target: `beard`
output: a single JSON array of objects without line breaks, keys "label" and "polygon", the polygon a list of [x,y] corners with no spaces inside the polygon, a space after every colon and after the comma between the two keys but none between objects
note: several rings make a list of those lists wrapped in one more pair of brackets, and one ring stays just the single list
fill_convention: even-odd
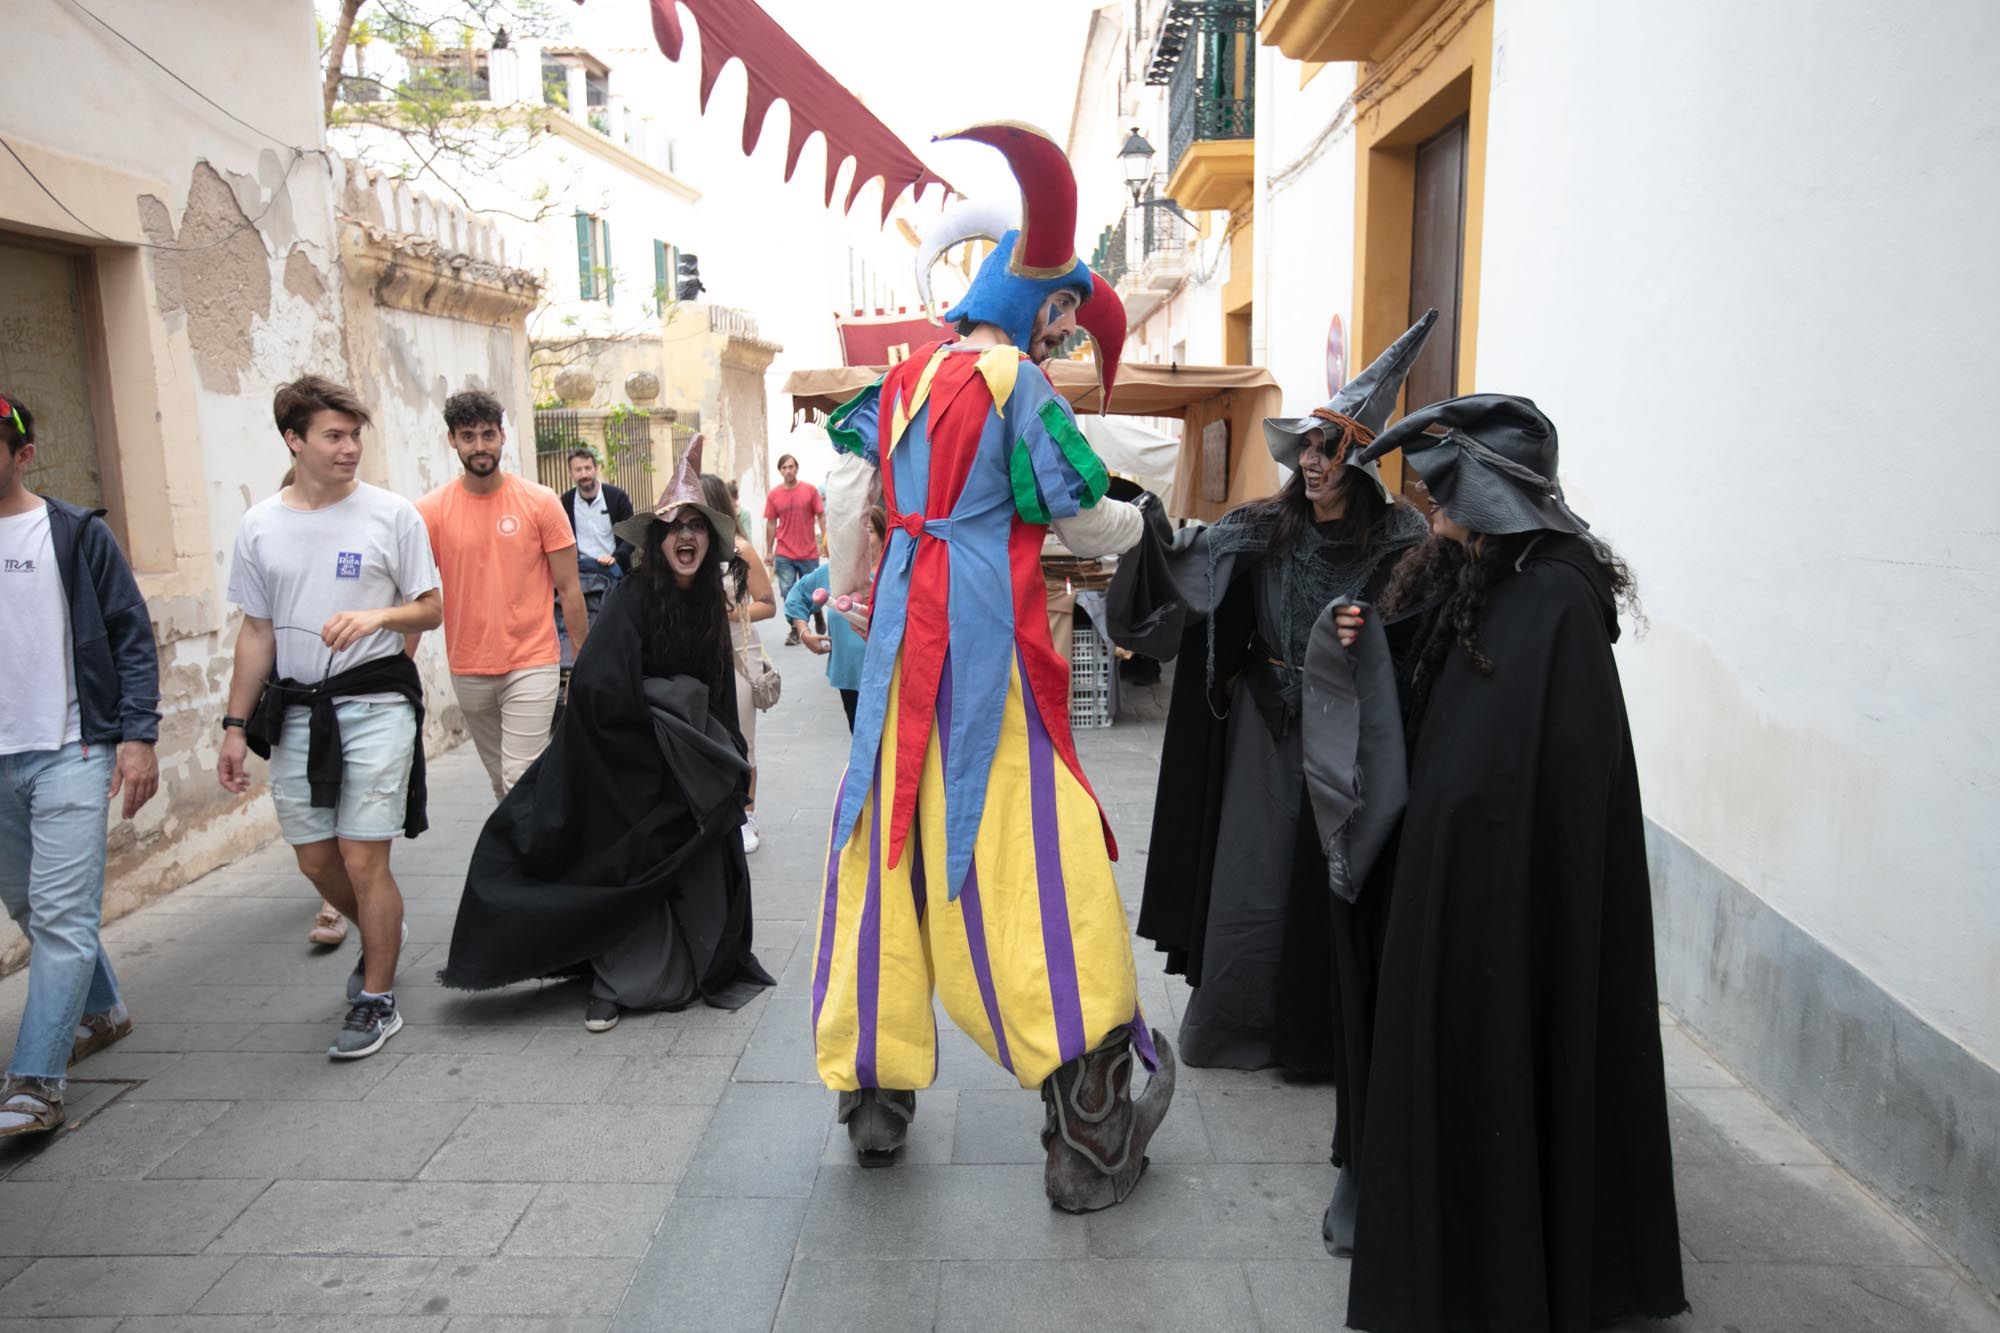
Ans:
[{"label": "beard", "polygon": [[498,455],[484,454],[475,454],[461,458],[463,470],[472,475],[481,477],[491,475],[498,467]]}]

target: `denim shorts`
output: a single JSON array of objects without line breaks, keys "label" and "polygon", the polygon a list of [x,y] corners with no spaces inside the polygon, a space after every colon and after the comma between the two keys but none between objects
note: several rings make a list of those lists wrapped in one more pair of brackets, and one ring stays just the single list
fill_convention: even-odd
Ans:
[{"label": "denim shorts", "polygon": [[335,700],[343,751],[343,773],[337,808],[312,807],[307,774],[310,708],[289,708],[279,745],[274,749],[269,766],[269,781],[284,840],[293,846],[340,838],[357,841],[388,841],[403,834],[410,767],[416,741],[415,712],[407,700],[399,699],[377,702],[349,699]]}]

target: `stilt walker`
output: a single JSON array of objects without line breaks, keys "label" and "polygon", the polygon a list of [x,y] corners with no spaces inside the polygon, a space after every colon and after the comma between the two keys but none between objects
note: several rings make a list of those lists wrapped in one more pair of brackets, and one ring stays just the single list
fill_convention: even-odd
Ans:
[{"label": "stilt walker", "polygon": [[[873,580],[868,646],[848,768],[838,788],[813,965],[812,1008],[817,1066],[864,1165],[890,1162],[938,1065],[932,995],[991,1058],[1044,1098],[1048,1197],[1070,1212],[1112,1206],[1131,1192],[1173,1091],[1173,1053],[1140,1013],[1128,922],[1111,872],[1112,836],[1079,763],[1067,721],[1068,667],[1051,642],[1039,556],[1049,526],[1080,556],[1128,550],[1142,531],[1137,509],[1103,497],[1109,478],[1038,363],[1078,327],[1094,338],[1107,401],[1127,323],[1115,293],[1074,255],[1076,187],[1061,149],[1041,131],[1000,123],[944,136],[986,143],[1005,154],[1022,191],[1021,223],[1008,228],[1010,210],[962,206],[947,213],[922,250],[919,281],[927,296],[929,262],[954,243],[982,235],[997,242],[964,299],[946,315],[962,336],[922,348],[833,415],[828,428],[836,446],[878,466],[890,540]],[[1135,1058],[1155,1071],[1142,1097],[1132,1098]]]}]

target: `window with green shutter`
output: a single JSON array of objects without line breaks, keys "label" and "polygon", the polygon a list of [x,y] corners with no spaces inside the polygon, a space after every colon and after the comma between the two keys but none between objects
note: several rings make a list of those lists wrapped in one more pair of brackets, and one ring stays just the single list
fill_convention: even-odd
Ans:
[{"label": "window with green shutter", "polygon": [[585,300],[595,300],[597,259],[595,252],[595,235],[592,217],[579,210],[575,215],[579,271],[579,298]]},{"label": "window with green shutter", "polygon": [[603,276],[603,298],[608,306],[614,302],[614,270],[611,258],[610,239],[610,228],[607,220],[599,219],[597,225],[599,229],[598,260]]}]

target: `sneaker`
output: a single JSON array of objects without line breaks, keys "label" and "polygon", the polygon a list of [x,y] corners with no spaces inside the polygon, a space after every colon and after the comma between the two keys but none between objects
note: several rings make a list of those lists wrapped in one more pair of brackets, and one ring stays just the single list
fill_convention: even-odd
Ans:
[{"label": "sneaker", "polygon": [[742,837],[744,849],[747,854],[756,852],[762,843],[757,823],[753,812],[746,812],[746,817],[742,829]]},{"label": "sneaker", "polygon": [[[346,983],[346,997],[350,1004],[357,1003],[364,988],[365,966],[365,950],[357,953],[357,962]],[[401,926],[401,943],[406,946],[410,937],[406,920]]]},{"label": "sneaker", "polygon": [[0,1079],[0,1138],[46,1133],[61,1127],[65,1114],[60,1080],[8,1075]]},{"label": "sneaker", "polygon": [[789,631],[787,638],[783,641],[785,646],[795,646],[801,644],[802,641],[796,626]]},{"label": "sneaker", "polygon": [[335,1059],[359,1059],[375,1053],[401,1028],[403,1022],[392,998],[365,998],[356,1002],[350,1010],[341,1029],[328,1049],[328,1055]]},{"label": "sneaker", "polygon": [[622,1012],[619,1005],[613,1001],[596,998],[588,1000],[584,1023],[587,1030],[594,1033],[605,1032],[616,1026],[620,1019]]}]

